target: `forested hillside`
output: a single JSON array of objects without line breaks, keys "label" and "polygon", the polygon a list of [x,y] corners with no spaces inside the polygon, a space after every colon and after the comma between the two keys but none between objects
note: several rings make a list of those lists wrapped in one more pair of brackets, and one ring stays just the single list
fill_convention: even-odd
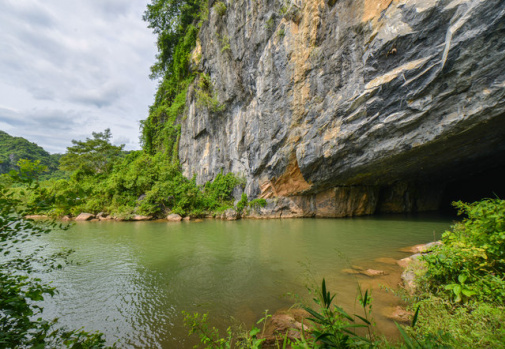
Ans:
[{"label": "forested hillside", "polygon": [[8,173],[11,170],[18,170],[17,162],[22,159],[34,161],[39,160],[42,165],[47,166],[50,173],[58,170],[60,154],[50,154],[41,147],[36,144],[21,137],[14,137],[0,130],[0,174]]}]

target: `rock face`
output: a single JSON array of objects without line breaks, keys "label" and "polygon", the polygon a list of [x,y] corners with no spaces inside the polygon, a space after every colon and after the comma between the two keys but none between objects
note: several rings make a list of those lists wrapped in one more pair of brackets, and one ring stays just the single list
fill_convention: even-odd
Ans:
[{"label": "rock face", "polygon": [[211,7],[209,19],[201,29],[194,64],[197,70],[210,76],[213,92],[225,110],[212,113],[199,103],[196,83],[190,89],[187,101],[187,112],[179,121],[182,127],[179,149],[180,160],[187,177],[196,174],[200,182],[213,179],[221,170],[235,172],[247,179],[246,192],[249,197],[277,198],[286,197],[301,210],[296,215],[334,217],[369,214],[376,212],[406,212],[436,209],[440,201],[444,183],[450,178],[505,161],[505,14],[505,2],[501,0],[343,0],[335,1],[315,0],[257,1],[228,1],[226,13],[222,16]]}]

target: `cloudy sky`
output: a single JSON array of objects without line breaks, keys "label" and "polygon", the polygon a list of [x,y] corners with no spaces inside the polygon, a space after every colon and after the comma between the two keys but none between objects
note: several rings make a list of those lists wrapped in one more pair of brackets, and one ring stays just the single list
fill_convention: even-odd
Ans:
[{"label": "cloudy sky", "polygon": [[20,136],[38,144],[51,153],[64,152],[73,139],[83,140],[94,132],[110,128],[116,144],[125,144],[126,149],[139,149],[139,121],[147,117],[149,105],[153,102],[157,83],[148,79],[150,65],[154,63],[156,51],[155,38],[141,18],[149,0],[0,0],[0,129],[14,136]]}]

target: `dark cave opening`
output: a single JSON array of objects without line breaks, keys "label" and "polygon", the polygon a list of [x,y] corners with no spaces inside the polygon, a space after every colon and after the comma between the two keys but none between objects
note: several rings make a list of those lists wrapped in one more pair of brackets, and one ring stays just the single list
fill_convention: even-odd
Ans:
[{"label": "dark cave opening", "polygon": [[445,188],[440,207],[441,212],[454,214],[457,210],[450,204],[454,201],[474,202],[486,198],[497,198],[505,199],[505,164],[501,164],[481,171],[462,176],[460,175],[454,180],[447,183]]}]

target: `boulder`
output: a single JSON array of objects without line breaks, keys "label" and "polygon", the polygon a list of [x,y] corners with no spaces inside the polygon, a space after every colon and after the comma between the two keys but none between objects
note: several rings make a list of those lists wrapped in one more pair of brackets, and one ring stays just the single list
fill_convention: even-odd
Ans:
[{"label": "boulder", "polygon": [[62,217],[61,220],[65,222],[71,221],[72,218],[68,215],[66,215]]},{"label": "boulder", "polygon": [[240,219],[241,217],[240,213],[239,213],[234,209],[230,208],[230,209],[225,210],[221,216],[221,219],[229,221],[236,220]]},{"label": "boulder", "polygon": [[402,282],[405,289],[411,294],[415,292],[417,288],[417,276],[424,273],[426,269],[426,263],[420,259],[421,254],[417,254],[403,259],[397,262],[401,266],[405,269],[401,275]]},{"label": "boulder", "polygon": [[46,219],[49,217],[46,215],[26,215],[25,218],[28,219],[38,220],[41,219]]},{"label": "boulder", "polygon": [[165,218],[169,221],[174,222],[179,222],[183,219],[182,218],[179,214],[170,214]]},{"label": "boulder", "polygon": [[75,219],[75,221],[89,221],[95,218],[95,215],[90,213],[80,213]]},{"label": "boulder", "polygon": [[395,306],[397,307],[388,310],[384,315],[389,319],[397,322],[406,324],[411,322],[412,316],[415,315],[411,312],[404,309],[400,306]]},{"label": "boulder", "polygon": [[310,331],[310,328],[306,325],[309,321],[304,321],[305,318],[310,317],[309,313],[302,309],[293,308],[287,311],[278,311],[270,318],[269,318],[265,326],[265,331],[257,336],[259,339],[266,339],[262,347],[267,348],[278,348],[277,344],[281,344],[286,336],[290,339],[301,339],[301,331]]},{"label": "boulder", "polygon": [[397,261],[397,264],[401,267],[405,269],[406,268],[414,261],[419,260],[421,256],[422,255],[418,253],[418,254],[413,255],[402,259]]},{"label": "boulder", "polygon": [[153,217],[151,216],[139,215],[135,215],[129,219],[132,221],[148,221],[153,219]]},{"label": "boulder", "polygon": [[441,245],[443,243],[440,241],[434,241],[436,242],[432,242],[424,244],[420,244],[403,248],[399,250],[402,252],[414,253],[415,254],[422,253],[435,246]]}]

